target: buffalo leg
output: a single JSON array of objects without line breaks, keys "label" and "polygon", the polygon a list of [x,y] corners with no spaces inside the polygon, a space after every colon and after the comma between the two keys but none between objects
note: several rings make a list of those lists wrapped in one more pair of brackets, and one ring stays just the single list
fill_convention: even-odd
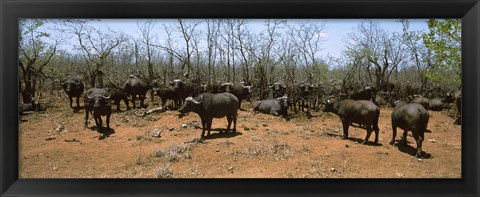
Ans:
[{"label": "buffalo leg", "polygon": [[363,140],[362,144],[367,144],[368,141],[372,132],[372,131],[371,127],[367,127],[367,134],[364,141]]},{"label": "buffalo leg", "polygon": [[392,146],[395,142],[396,135],[397,133],[397,129],[396,125],[392,124],[393,131],[392,135],[392,139],[391,139],[390,143]]},{"label": "buffalo leg", "polygon": [[342,139],[348,139],[348,133],[349,123],[348,121],[344,121],[342,120],[343,127],[343,131],[344,135],[343,135]]},{"label": "buffalo leg", "polygon": [[236,131],[237,116],[236,114],[232,116],[234,125],[233,128],[233,133],[237,132]]},{"label": "buffalo leg", "polygon": [[207,135],[208,136],[210,136],[211,127],[212,125],[213,119],[207,120],[207,124],[206,122],[208,132]]},{"label": "buffalo leg", "polygon": [[109,122],[110,124],[110,118],[111,114],[107,114],[106,117],[107,130],[108,129],[110,129]]},{"label": "buffalo leg", "polygon": [[374,128],[373,128],[375,132],[375,141],[374,142],[375,144],[378,143],[379,133],[379,129],[378,125],[373,125]]},{"label": "buffalo leg", "polygon": [[126,98],[125,97],[124,102],[127,107],[127,110],[130,110],[129,103],[128,104],[128,99]]},{"label": "buffalo leg", "polygon": [[405,145],[406,147],[407,143],[407,137],[408,131],[404,130],[402,142],[404,146]]},{"label": "buffalo leg", "polygon": [[102,123],[103,123],[100,115],[96,116],[98,115],[95,115],[95,119],[99,121],[96,121],[98,129],[99,127],[100,129],[100,131],[102,127]]},{"label": "buffalo leg", "polygon": [[73,100],[72,96],[69,95],[70,107],[71,108],[73,108],[72,104]]},{"label": "buffalo leg", "polygon": [[419,133],[417,132],[415,132],[414,135],[413,135],[416,141],[417,145],[416,155],[414,155],[418,158],[422,157],[421,156],[422,148],[423,136],[419,135]]},{"label": "buffalo leg", "polygon": [[86,112],[85,121],[84,128],[87,128],[88,127],[88,123],[89,111],[87,108],[85,111]]},{"label": "buffalo leg", "polygon": [[201,121],[202,121],[202,131],[200,139],[204,139],[205,129],[207,125],[206,123],[207,121],[206,122],[203,118]]},{"label": "buffalo leg", "polygon": [[226,132],[230,131],[231,124],[232,122],[232,115],[227,115],[227,122],[228,120],[227,131]]},{"label": "buffalo leg", "polygon": [[143,108],[144,106],[144,101],[146,97],[146,95],[139,95],[140,99],[140,107]]},{"label": "buffalo leg", "polygon": [[135,101],[136,99],[136,95],[132,95],[132,101],[133,109],[136,109],[136,105]]},{"label": "buffalo leg", "polygon": [[113,103],[117,106],[116,110],[117,114],[119,112],[121,112],[119,105],[120,105],[120,100],[115,100],[115,103]]},{"label": "buffalo leg", "polygon": [[81,107],[80,106],[79,103],[79,100],[80,96],[76,97],[77,108]]}]

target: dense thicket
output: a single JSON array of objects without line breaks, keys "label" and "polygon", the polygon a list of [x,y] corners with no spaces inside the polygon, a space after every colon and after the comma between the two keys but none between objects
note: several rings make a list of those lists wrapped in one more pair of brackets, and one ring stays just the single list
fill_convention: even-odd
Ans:
[{"label": "dense thicket", "polygon": [[277,81],[290,86],[301,83],[325,87],[329,87],[340,83],[344,86],[351,84],[369,84],[387,92],[393,83],[395,88],[414,87],[417,94],[437,94],[460,88],[461,82],[461,54],[460,20],[428,20],[429,32],[410,30],[408,19],[396,21],[403,25],[403,32],[392,32],[384,28],[373,20],[362,21],[353,31],[344,37],[346,45],[341,57],[336,58],[325,55],[329,52],[321,48],[326,38],[321,34],[328,26],[327,21],[315,20],[264,20],[262,28],[254,27],[247,19],[223,19],[189,20],[178,19],[175,24],[164,25],[153,20],[139,21],[137,36],[96,28],[90,24],[91,20],[50,20],[46,29],[46,20],[21,20],[19,31],[19,75],[21,98],[24,102],[30,102],[33,97],[40,97],[45,90],[58,88],[57,81],[67,76],[78,75],[83,77],[87,87],[99,87],[112,85],[121,87],[131,72],[139,70],[150,80],[156,79],[165,84],[174,79],[186,76],[191,79],[208,85],[221,82],[237,82],[244,81],[253,84],[254,98],[268,98],[269,86]]}]

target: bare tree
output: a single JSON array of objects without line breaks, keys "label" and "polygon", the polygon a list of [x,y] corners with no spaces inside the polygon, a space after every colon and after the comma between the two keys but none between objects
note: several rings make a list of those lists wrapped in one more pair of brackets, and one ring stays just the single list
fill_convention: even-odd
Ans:
[{"label": "bare tree", "polygon": [[45,20],[34,19],[36,20],[20,20],[19,37],[20,37],[19,44],[19,60],[20,76],[24,86],[21,90],[24,103],[30,103],[35,95],[37,97],[37,83],[41,82],[45,77],[43,70],[46,66],[50,64],[52,60],[57,53],[58,47],[63,38],[54,39],[52,44],[46,43],[41,39],[50,37],[49,33],[40,31],[39,28],[44,25]]},{"label": "bare tree", "polygon": [[178,28],[177,26],[178,31],[182,34],[182,37],[185,42],[185,51],[183,56],[182,57],[183,61],[181,68],[184,72],[186,68],[186,72],[187,76],[188,76],[192,69],[191,66],[191,58],[193,51],[191,48],[195,39],[194,38],[195,36],[199,36],[197,31],[196,33],[196,27],[200,24],[199,20],[192,23],[187,23],[186,20],[182,19],[178,19]]},{"label": "bare tree", "polygon": [[219,32],[220,20],[208,19],[206,20],[207,28],[207,65],[208,69],[207,80],[207,84],[210,85],[212,84],[212,80],[216,81],[215,67],[217,51],[217,45],[219,37]]},{"label": "bare tree", "polygon": [[156,23],[154,20],[148,20],[143,23],[137,23],[137,25],[141,34],[141,41],[142,43],[145,47],[146,51],[147,65],[148,77],[150,81],[154,79],[155,78],[155,74],[153,68],[153,55],[155,52],[154,44],[154,40],[155,40],[159,39],[154,35],[152,35],[152,29],[155,27]]},{"label": "bare tree", "polygon": [[88,62],[86,68],[88,75],[89,73],[91,87],[103,87],[103,77],[105,74],[103,68],[109,55],[111,54],[112,50],[127,40],[127,37],[123,34],[118,33],[109,29],[105,32],[94,28],[88,25],[86,20],[72,20],[67,23],[67,26],[75,36],[79,43],[79,48]]},{"label": "bare tree", "polygon": [[409,19],[403,19],[398,22],[402,22],[403,30],[402,38],[405,45],[410,53],[411,61],[413,61],[416,67],[421,84],[421,88],[423,91],[426,87],[428,80],[426,73],[429,67],[432,67],[432,62],[430,57],[431,51],[423,44],[422,39],[422,31],[413,31],[409,30],[410,24]]},{"label": "bare tree", "polygon": [[318,64],[317,60],[321,42],[326,40],[323,32],[326,22],[323,21],[317,22],[306,21],[305,23],[301,23],[294,25],[289,28],[290,37],[294,44],[294,46],[298,53],[303,66],[305,69],[307,78],[310,83],[314,83],[314,78],[313,71]]},{"label": "bare tree", "polygon": [[[364,68],[369,76],[371,80],[375,80],[375,85],[381,89],[382,89],[386,81],[387,83],[391,75],[398,67],[406,57],[402,42],[400,36],[395,34],[392,34],[383,29],[376,22],[369,20],[368,21],[364,21],[357,27],[357,31],[347,34],[347,38],[349,38],[347,45],[347,50],[351,56],[352,61],[363,62],[367,61]],[[372,74],[376,78],[372,79]],[[360,57],[361,61],[358,60]]]}]

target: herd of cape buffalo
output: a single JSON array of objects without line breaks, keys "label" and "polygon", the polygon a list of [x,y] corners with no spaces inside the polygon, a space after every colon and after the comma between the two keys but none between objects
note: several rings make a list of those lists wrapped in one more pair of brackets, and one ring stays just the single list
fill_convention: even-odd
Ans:
[{"label": "herd of cape buffalo", "polygon": [[[343,127],[343,139],[347,139],[349,126],[355,122],[367,131],[363,144],[367,143],[373,130],[375,133],[374,143],[378,143],[380,106],[388,105],[394,107],[391,117],[393,133],[390,143],[394,145],[397,127],[404,130],[402,143],[406,143],[407,132],[411,130],[417,144],[416,156],[421,157],[422,144],[429,119],[429,110],[438,111],[452,107],[455,111],[454,124],[461,124],[461,90],[435,93],[445,95],[428,98],[412,88],[398,88],[394,87],[384,88],[380,91],[373,86],[364,84],[347,85],[333,81],[330,85],[318,84],[298,83],[292,87],[279,82],[269,85],[269,99],[255,101],[253,111],[279,116],[289,120],[288,111],[306,111],[323,109],[324,112],[332,112],[340,117]],[[116,112],[120,112],[120,105],[122,100],[129,111],[131,103],[134,110],[138,107],[135,101],[139,101],[140,107],[146,107],[144,101],[149,90],[153,100],[155,96],[160,97],[163,109],[176,109],[180,113],[179,118],[189,112],[193,112],[199,115],[202,123],[202,133],[200,137],[204,140],[205,130],[210,134],[213,118],[221,118],[226,117],[228,121],[227,132],[234,123],[232,131],[236,132],[237,117],[238,111],[241,107],[242,100],[253,101],[252,90],[255,86],[247,82],[234,83],[230,82],[224,83],[204,84],[196,82],[187,78],[171,80],[169,84],[160,84],[158,80],[149,81],[140,72],[130,74],[122,88],[116,87],[91,88],[85,91],[85,87],[82,77],[75,76],[63,79],[60,82],[69,99],[70,108],[80,109],[79,98],[83,95],[85,114],[85,127],[87,127],[89,115],[92,115],[100,132],[104,129],[101,116],[106,116],[106,128],[110,130],[110,117],[112,113],[112,104],[116,105]],[[46,110],[45,106],[34,100],[31,104],[20,104],[20,114],[27,110]],[[75,98],[76,107],[72,104]]]}]

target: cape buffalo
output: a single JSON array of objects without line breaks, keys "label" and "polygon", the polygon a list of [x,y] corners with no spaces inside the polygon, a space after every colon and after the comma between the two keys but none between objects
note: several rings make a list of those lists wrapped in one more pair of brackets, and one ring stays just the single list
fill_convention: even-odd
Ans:
[{"label": "cape buffalo", "polygon": [[72,104],[73,100],[72,101],[73,97],[76,97],[77,109],[79,106],[79,99],[84,90],[84,85],[82,81],[81,77],[77,76],[73,77],[71,77],[61,81],[62,86],[67,95],[68,95],[70,103],[70,107],[73,108]]},{"label": "cape buffalo", "polygon": [[364,125],[366,127],[367,133],[366,137],[362,144],[366,144],[371,134],[372,130],[374,130],[376,135],[374,143],[378,143],[379,132],[378,121],[380,113],[379,109],[373,102],[364,100],[358,100],[347,99],[335,102],[330,100],[327,100],[324,111],[327,112],[332,112],[338,115],[342,121],[344,136],[343,134],[343,139],[348,139],[348,131],[350,123],[356,123],[360,125]]},{"label": "cape buffalo", "polygon": [[462,93],[461,90],[458,90],[453,93],[453,94],[449,92],[450,93],[447,93],[443,101],[444,101],[447,103],[455,103],[455,111],[456,109],[455,116],[455,120],[454,124],[461,124],[461,97]]},{"label": "cape buffalo", "polygon": [[411,101],[411,103],[415,103],[420,104],[427,110],[431,109],[430,108],[430,100],[422,96],[416,95],[415,94],[415,98]]},{"label": "cape buffalo", "polygon": [[212,124],[213,118],[221,118],[226,117],[228,121],[227,131],[230,130],[232,120],[234,124],[233,129],[234,134],[236,131],[236,126],[238,107],[239,102],[236,96],[230,93],[222,93],[214,94],[208,93],[204,93],[194,98],[190,97],[186,98],[184,105],[177,111],[181,112],[180,117],[183,117],[185,113],[192,112],[192,111],[196,113],[200,116],[202,124],[202,133],[200,138],[204,140],[205,129],[209,130],[207,135],[210,135],[211,126]]},{"label": "cape buffalo", "polygon": [[392,113],[391,118],[393,132],[392,137],[390,144],[394,144],[397,131],[397,126],[404,130],[403,137],[403,144],[406,145],[407,143],[407,132],[411,130],[414,138],[415,138],[417,145],[416,157],[420,157],[422,147],[422,143],[424,139],[424,134],[427,128],[428,123],[429,119],[429,114],[427,110],[421,105],[417,103],[407,103],[400,101],[396,105]]},{"label": "cape buffalo", "polygon": [[461,124],[461,120],[462,104],[462,96],[461,91],[455,99],[456,111],[456,116],[454,124],[458,124],[457,125]]},{"label": "cape buffalo", "polygon": [[442,99],[438,97],[436,97],[434,98],[429,100],[429,106],[430,110],[435,111],[440,111],[446,108],[447,106],[443,101],[442,103]]},{"label": "cape buffalo", "polygon": [[130,110],[130,107],[129,107],[127,94],[125,93],[123,89],[116,87],[106,87],[105,90],[110,93],[110,99],[115,102],[113,103],[117,106],[116,111],[117,112],[121,112],[119,105],[120,105],[120,102],[122,99],[127,107],[127,110]]},{"label": "cape buffalo", "polygon": [[132,97],[131,101],[134,109],[136,108],[136,104],[135,101],[137,97],[137,94],[140,100],[140,106],[143,107],[146,94],[149,89],[149,85],[147,81],[143,78],[132,78],[132,77],[128,79],[124,85],[124,90],[127,95]]},{"label": "cape buffalo", "polygon": [[253,110],[256,111],[267,114],[270,114],[276,116],[281,115],[285,118],[287,118],[288,114],[287,109],[288,111],[288,98],[285,94],[285,96],[274,99],[262,100],[256,102]]},{"label": "cape buffalo", "polygon": [[109,122],[110,124],[111,109],[111,105],[110,98],[111,94],[104,89],[98,88],[92,88],[87,90],[86,94],[84,97],[84,102],[86,114],[85,119],[85,125],[84,123],[85,128],[88,127],[88,119],[89,113],[93,115],[97,128],[99,128],[99,131],[103,131],[102,125],[102,121],[101,116],[106,116],[107,129],[110,129]]},{"label": "cape buffalo", "polygon": [[[159,96],[162,102],[162,107],[166,107],[165,106],[168,100],[172,100],[175,101],[176,97],[174,89],[171,87],[163,86],[159,86],[159,87],[155,89],[156,94]],[[179,108],[181,106],[172,106],[175,108]],[[179,104],[175,102],[174,102],[174,104]]]},{"label": "cape buffalo", "polygon": [[281,97],[286,94],[286,86],[280,83],[280,82],[276,82],[272,85],[268,87],[271,89],[272,93],[272,98],[277,98]]}]

